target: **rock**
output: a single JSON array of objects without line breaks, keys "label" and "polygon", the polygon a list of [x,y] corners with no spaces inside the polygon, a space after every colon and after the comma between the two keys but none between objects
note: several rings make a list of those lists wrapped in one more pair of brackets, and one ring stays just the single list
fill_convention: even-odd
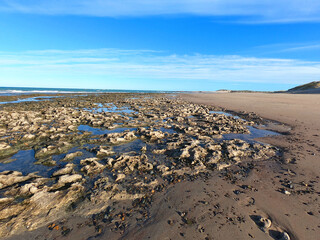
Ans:
[{"label": "rock", "polygon": [[[9,219],[12,217],[19,215],[25,208],[25,206],[19,205],[11,205],[13,206],[9,206],[1,210],[0,211],[0,220],[4,220]],[[1,232],[0,235],[1,237]]]},{"label": "rock", "polygon": [[52,160],[52,158],[50,157],[46,158],[43,158],[39,159],[35,162],[34,163],[34,164],[39,165],[50,166],[54,166],[56,165],[56,161]]},{"label": "rock", "polygon": [[155,154],[164,154],[166,151],[166,149],[158,149],[151,151]]},{"label": "rock", "polygon": [[220,171],[231,166],[231,164],[229,163],[221,163],[217,164],[217,168],[219,172]]},{"label": "rock", "polygon": [[78,182],[82,180],[82,176],[79,174],[75,174],[71,175],[64,175],[59,178],[58,183],[58,184],[62,184],[60,185],[64,184],[64,185],[66,184]]},{"label": "rock", "polygon": [[163,165],[159,165],[158,164],[157,169],[163,174],[169,171],[169,168],[167,166]]},{"label": "rock", "polygon": [[284,190],[283,193],[287,195],[291,195],[291,192],[290,191]]},{"label": "rock", "polygon": [[22,139],[24,141],[29,141],[34,140],[36,136],[32,134],[25,134]]},{"label": "rock", "polygon": [[96,174],[102,172],[106,166],[98,162],[100,160],[97,158],[88,158],[86,159],[82,160],[81,159],[80,164],[85,166],[80,170],[86,173],[88,175]]},{"label": "rock", "polygon": [[11,148],[11,147],[8,143],[2,142],[0,142],[0,151],[6,150]]},{"label": "rock", "polygon": [[140,163],[138,167],[138,170],[141,171],[145,172],[150,171],[153,169],[153,165],[151,163],[145,162],[147,163]]},{"label": "rock", "polygon": [[125,140],[130,141],[137,138],[134,133],[135,132],[129,132],[125,134],[124,137]]},{"label": "rock", "polygon": [[38,176],[32,173],[27,175],[28,176],[23,176],[21,172],[13,171],[5,171],[0,173],[0,189],[2,189],[11,186],[15,184],[24,182],[34,178],[38,177]]},{"label": "rock", "polygon": [[60,142],[56,145],[50,145],[47,147],[40,150],[36,152],[35,157],[35,158],[40,159],[38,158],[43,158],[47,157],[51,155],[59,154],[65,152],[72,147],[72,144],[71,144],[67,142]]},{"label": "rock", "polygon": [[4,142],[0,142],[0,159],[6,158],[13,155],[18,152],[18,149],[15,148],[10,146],[9,144]]},{"label": "rock", "polygon": [[146,152],[147,150],[147,146],[146,145],[142,147],[141,148],[141,152]]},{"label": "rock", "polygon": [[12,202],[14,199],[13,197],[7,197],[3,198],[0,198],[0,206],[3,204],[7,204]]},{"label": "rock", "polygon": [[68,126],[68,130],[72,131],[76,131],[78,129],[77,126],[73,125],[69,125],[71,126]]},{"label": "rock", "polygon": [[26,184],[21,187],[19,193],[21,195],[32,195],[38,192],[39,190],[38,188],[39,184],[37,183],[28,183],[30,184]]},{"label": "rock", "polygon": [[60,176],[60,175],[64,175],[73,173],[73,170],[75,166],[74,164],[69,164],[71,163],[67,164],[64,168],[58,170],[52,174],[53,177]]},{"label": "rock", "polygon": [[112,147],[102,146],[100,146],[100,150],[98,151],[96,156],[100,158],[112,155],[116,154],[114,153],[116,152],[112,151]]},{"label": "rock", "polygon": [[116,169],[127,168],[127,171],[133,171],[138,165],[140,161],[140,157],[138,156],[129,156],[124,154],[115,160],[113,164],[113,168]]},{"label": "rock", "polygon": [[70,161],[77,157],[81,156],[84,154],[80,151],[75,152],[71,153],[70,153],[66,155],[64,159],[61,161]]},{"label": "rock", "polygon": [[150,136],[150,140],[153,141],[157,140],[158,139],[164,138],[165,136],[165,134],[161,131],[150,131],[149,136]]},{"label": "rock", "polygon": [[216,165],[221,159],[221,155],[217,155],[217,156],[210,157],[207,161],[206,163],[207,165],[212,167]]},{"label": "rock", "polygon": [[187,147],[181,150],[181,154],[180,157],[181,159],[188,158],[190,157],[190,153],[189,152],[190,146]]},{"label": "rock", "polygon": [[115,133],[108,134],[108,138],[110,143],[115,144],[117,144],[125,142],[131,141],[137,138],[137,136],[135,136],[135,133],[131,131],[132,132]]},{"label": "rock", "polygon": [[114,181],[118,182],[124,179],[126,176],[125,174],[120,174],[122,173],[118,174],[116,180]]},{"label": "rock", "polygon": [[193,160],[197,161],[198,160],[204,159],[208,153],[206,149],[205,149],[200,146],[198,146],[194,148],[191,151],[191,152],[193,155]]}]

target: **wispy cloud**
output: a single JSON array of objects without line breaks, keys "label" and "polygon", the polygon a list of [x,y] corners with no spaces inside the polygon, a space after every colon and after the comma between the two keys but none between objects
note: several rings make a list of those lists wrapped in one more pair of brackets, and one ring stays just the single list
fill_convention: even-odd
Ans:
[{"label": "wispy cloud", "polygon": [[261,58],[238,56],[221,56],[197,54],[193,55],[172,55],[146,50],[138,50],[132,51],[113,49],[91,49],[68,51],[59,50],[29,51],[12,53],[8,52],[0,52],[0,86],[4,86],[10,83],[36,82],[50,80],[58,84],[64,81],[73,81],[81,79],[88,82],[93,86],[99,88],[104,84],[112,82],[114,88],[126,88],[126,82],[133,82],[137,80],[148,80],[149,88],[155,83],[171,80],[181,82],[187,80],[193,82],[195,87],[199,81],[215,83],[222,82],[229,84],[235,83],[270,84],[298,84],[318,80],[320,73],[320,62],[303,61],[291,59],[283,59]]},{"label": "wispy cloud", "polygon": [[302,45],[291,47],[285,48],[281,51],[286,52],[290,52],[303,51],[320,50],[320,44],[310,44],[306,45]]},{"label": "wispy cloud", "polygon": [[18,0],[2,0],[0,3],[0,10],[10,12],[32,13],[39,14],[47,14],[51,15],[62,14],[117,17],[126,16],[142,16],[159,15],[182,14],[213,16],[221,17],[222,16],[230,16],[237,17],[239,21],[250,23],[278,22],[276,23],[291,22],[320,21],[320,1],[316,0],[256,0],[157,0],[122,0],[120,1],[108,0]]},{"label": "wispy cloud", "polygon": [[301,54],[306,55],[312,55],[312,58],[318,60],[318,56],[320,52],[320,42],[316,41],[317,42],[306,42],[302,43],[297,42],[273,44],[271,44],[256,46],[250,49],[248,49],[244,52],[247,54],[263,56],[274,55],[285,55],[292,58],[298,54],[300,54],[299,59],[301,59]]}]

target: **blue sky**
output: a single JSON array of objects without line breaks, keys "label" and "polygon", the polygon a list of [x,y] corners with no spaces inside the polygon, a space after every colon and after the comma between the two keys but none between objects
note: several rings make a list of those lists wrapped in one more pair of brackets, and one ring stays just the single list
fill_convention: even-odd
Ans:
[{"label": "blue sky", "polygon": [[234,0],[152,0],[125,0],[121,1],[99,0],[28,0],[0,0],[0,86],[49,87],[162,90],[215,90],[223,88],[231,89],[276,90],[286,89],[302,83],[320,80],[320,1],[310,0],[263,0],[259,1],[249,0],[238,1]]}]

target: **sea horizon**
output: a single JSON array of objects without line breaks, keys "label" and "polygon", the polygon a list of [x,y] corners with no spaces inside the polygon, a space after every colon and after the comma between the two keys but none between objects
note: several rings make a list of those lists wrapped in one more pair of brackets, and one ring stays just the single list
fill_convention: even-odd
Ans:
[{"label": "sea horizon", "polygon": [[31,87],[0,87],[0,96],[18,95],[27,94],[33,94],[35,93],[44,94],[42,93],[49,94],[74,93],[168,93],[181,92],[179,91],[175,91],[153,90],[142,90],[120,89],[97,89],[75,88],[51,88]]}]

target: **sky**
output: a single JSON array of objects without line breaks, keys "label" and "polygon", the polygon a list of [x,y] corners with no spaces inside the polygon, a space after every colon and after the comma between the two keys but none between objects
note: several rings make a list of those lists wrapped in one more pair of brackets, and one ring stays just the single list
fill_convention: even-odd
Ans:
[{"label": "sky", "polygon": [[76,88],[155,90],[210,91],[221,89],[245,90],[283,90],[312,81],[320,81],[320,1],[315,0],[192,0],[16,0],[0,0],[0,87],[31,87]]}]

